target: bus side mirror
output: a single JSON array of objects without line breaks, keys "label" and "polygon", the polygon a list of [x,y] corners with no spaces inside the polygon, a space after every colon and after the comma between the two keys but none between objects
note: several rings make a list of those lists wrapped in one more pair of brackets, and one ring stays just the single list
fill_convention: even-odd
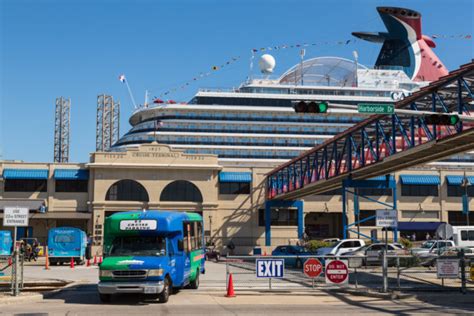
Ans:
[{"label": "bus side mirror", "polygon": [[183,240],[178,240],[178,250],[180,251],[184,251],[184,245]]}]

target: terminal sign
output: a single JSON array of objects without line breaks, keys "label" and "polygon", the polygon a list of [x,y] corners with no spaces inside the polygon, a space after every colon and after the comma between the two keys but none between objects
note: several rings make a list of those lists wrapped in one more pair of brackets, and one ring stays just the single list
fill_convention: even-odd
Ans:
[{"label": "terminal sign", "polygon": [[4,211],[3,226],[18,227],[24,227],[28,226],[29,218],[29,209],[27,208],[13,207],[5,207]]},{"label": "terminal sign", "polygon": [[157,226],[157,221],[155,220],[123,220],[121,221],[120,222],[120,230],[156,230]]},{"label": "terminal sign", "polygon": [[393,104],[377,104],[363,103],[359,103],[358,106],[358,111],[359,113],[378,114],[394,114],[395,110],[395,108]]},{"label": "terminal sign", "polygon": [[284,259],[256,259],[256,274],[257,278],[284,278]]},{"label": "terminal sign", "polygon": [[376,226],[381,227],[397,227],[398,223],[398,219],[397,212],[396,210],[377,210],[376,213]]}]

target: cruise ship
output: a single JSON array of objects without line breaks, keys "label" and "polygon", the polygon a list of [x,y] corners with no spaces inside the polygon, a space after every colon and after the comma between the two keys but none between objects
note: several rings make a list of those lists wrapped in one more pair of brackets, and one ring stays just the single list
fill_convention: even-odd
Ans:
[{"label": "cruise ship", "polygon": [[[260,57],[261,77],[248,79],[237,88],[228,90],[218,89],[200,89],[188,103],[165,102],[142,106],[132,114],[129,121],[132,127],[114,146],[114,150],[121,150],[128,147],[155,141],[189,153],[217,154],[222,165],[276,165],[288,160],[334,136],[367,117],[342,107],[362,103],[393,103],[432,81],[449,73],[432,49],[435,45],[433,40],[421,33],[421,14],[415,11],[401,8],[379,7],[378,11],[388,31],[376,33],[356,32],[352,34],[358,38],[383,44],[374,67],[366,67],[353,60],[336,57],[318,57],[306,59],[291,68],[278,77],[273,74],[274,58],[267,54]],[[295,112],[293,104],[299,101],[324,101],[329,103],[328,113],[312,114]]]}]

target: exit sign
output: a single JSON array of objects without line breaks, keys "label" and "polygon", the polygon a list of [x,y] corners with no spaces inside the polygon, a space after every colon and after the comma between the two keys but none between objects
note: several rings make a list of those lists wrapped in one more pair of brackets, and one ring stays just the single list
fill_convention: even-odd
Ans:
[{"label": "exit sign", "polygon": [[395,108],[393,104],[375,104],[359,103],[358,106],[358,111],[359,113],[380,114],[394,114],[395,110]]}]

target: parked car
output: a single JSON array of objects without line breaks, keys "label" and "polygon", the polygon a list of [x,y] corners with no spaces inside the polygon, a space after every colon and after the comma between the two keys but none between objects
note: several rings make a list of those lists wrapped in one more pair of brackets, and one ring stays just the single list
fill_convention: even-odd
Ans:
[{"label": "parked car", "polygon": [[283,245],[281,246],[277,246],[272,252],[272,256],[290,256],[285,258],[284,257],[285,262],[285,266],[288,267],[302,268],[303,264],[307,258],[300,258],[300,256],[315,255],[304,247],[295,245]]},{"label": "parked car", "polygon": [[328,239],[323,239],[323,242],[336,243],[340,241],[340,239],[338,238],[326,238]]},{"label": "parked car", "polygon": [[454,241],[450,240],[430,240],[425,242],[418,248],[414,248],[411,250],[412,254],[417,256],[421,258],[427,257],[431,257],[434,254],[438,254],[441,250],[446,248],[455,247],[455,245]]},{"label": "parked car", "polygon": [[348,252],[354,251],[359,248],[363,246],[365,246],[365,244],[364,240],[358,239],[345,239],[340,241],[331,247],[327,247],[319,248],[316,253],[317,255],[321,256],[325,256],[329,255],[334,256],[339,256],[344,254]]},{"label": "parked car", "polygon": [[[435,253],[430,253],[430,255],[423,258],[423,260],[420,264],[423,266],[428,267],[432,267],[436,266],[436,261],[438,257],[447,256],[458,256],[459,252],[463,249],[465,254],[470,254],[474,253],[474,251],[469,247],[450,247],[446,248],[442,248],[439,256]],[[467,264],[469,267],[469,262]]]},{"label": "parked car", "polygon": [[[366,265],[374,264],[378,265],[382,263],[382,252],[385,248],[385,243],[373,243],[375,244],[366,245],[357,249],[357,250],[345,253],[345,255],[352,256],[359,256],[363,257],[363,264]],[[399,247],[399,245],[392,243],[387,243],[387,254],[390,255],[401,254],[405,254],[405,251]],[[388,260],[389,266],[396,262],[396,258],[389,258]]]}]

